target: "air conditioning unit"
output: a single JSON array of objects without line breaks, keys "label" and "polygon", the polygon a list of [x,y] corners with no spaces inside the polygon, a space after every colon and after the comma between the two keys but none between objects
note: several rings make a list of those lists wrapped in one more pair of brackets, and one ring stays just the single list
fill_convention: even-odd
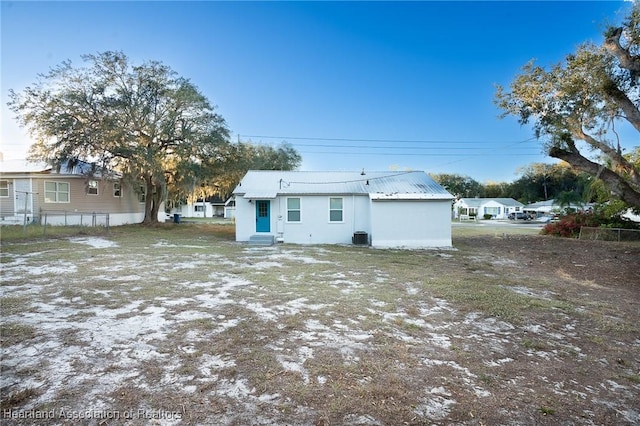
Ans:
[{"label": "air conditioning unit", "polygon": [[353,236],[352,241],[354,245],[367,245],[369,244],[369,240],[368,233],[363,231],[357,231],[356,233],[355,231]]}]

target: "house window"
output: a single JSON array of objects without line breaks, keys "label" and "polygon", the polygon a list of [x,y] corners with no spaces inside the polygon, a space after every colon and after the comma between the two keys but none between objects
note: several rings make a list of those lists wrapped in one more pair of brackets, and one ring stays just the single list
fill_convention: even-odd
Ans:
[{"label": "house window", "polygon": [[98,195],[98,181],[94,180],[90,180],[88,181],[87,190],[87,194],[94,195]]},{"label": "house window", "polygon": [[45,203],[70,203],[69,183],[63,182],[45,181]]},{"label": "house window", "polygon": [[138,199],[140,203],[145,203],[146,201],[146,189],[144,185],[140,185],[138,196]]},{"label": "house window", "polygon": [[120,197],[122,196],[122,192],[121,185],[120,183],[114,183],[113,186],[113,193],[114,197]]},{"label": "house window", "polygon": [[0,180],[0,197],[8,197],[9,195],[9,182],[6,180]]},{"label": "house window", "polygon": [[195,205],[194,207],[194,211],[197,212],[204,212],[205,209],[203,208],[206,206],[204,206],[200,204],[201,205]]},{"label": "house window", "polygon": [[300,198],[287,198],[287,222],[301,222],[301,210],[300,206],[301,206]]},{"label": "house window", "polygon": [[329,222],[343,222],[343,198],[329,198]]},{"label": "house window", "polygon": [[485,207],[485,214],[490,214],[488,215],[496,216],[500,214],[500,207]]}]

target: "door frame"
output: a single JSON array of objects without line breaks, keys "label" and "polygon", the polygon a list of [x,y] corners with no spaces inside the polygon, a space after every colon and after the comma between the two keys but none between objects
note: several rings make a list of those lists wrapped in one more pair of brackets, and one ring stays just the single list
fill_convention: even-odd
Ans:
[{"label": "door frame", "polygon": [[[255,200],[255,213],[256,223],[255,232],[266,233],[270,233],[270,200]],[[261,211],[262,205],[265,210]],[[266,214],[261,216],[262,213],[266,213]]]}]

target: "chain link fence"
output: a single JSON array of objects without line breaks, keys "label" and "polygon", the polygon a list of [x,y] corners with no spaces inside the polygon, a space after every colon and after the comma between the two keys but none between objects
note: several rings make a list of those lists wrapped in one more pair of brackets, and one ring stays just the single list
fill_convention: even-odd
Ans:
[{"label": "chain link fence", "polygon": [[591,227],[580,227],[579,239],[584,240],[619,241],[640,241],[640,230],[633,229],[613,228]]}]

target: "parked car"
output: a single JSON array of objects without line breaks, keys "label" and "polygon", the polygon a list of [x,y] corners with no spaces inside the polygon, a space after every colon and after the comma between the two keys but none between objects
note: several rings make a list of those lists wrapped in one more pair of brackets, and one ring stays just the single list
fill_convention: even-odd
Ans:
[{"label": "parked car", "polygon": [[529,220],[531,219],[529,215],[525,213],[521,212],[513,212],[508,215],[508,219],[513,220]]},{"label": "parked car", "polygon": [[540,216],[535,219],[536,222],[544,223],[548,223],[552,221],[553,220],[553,216],[547,215],[542,215],[544,216]]}]

